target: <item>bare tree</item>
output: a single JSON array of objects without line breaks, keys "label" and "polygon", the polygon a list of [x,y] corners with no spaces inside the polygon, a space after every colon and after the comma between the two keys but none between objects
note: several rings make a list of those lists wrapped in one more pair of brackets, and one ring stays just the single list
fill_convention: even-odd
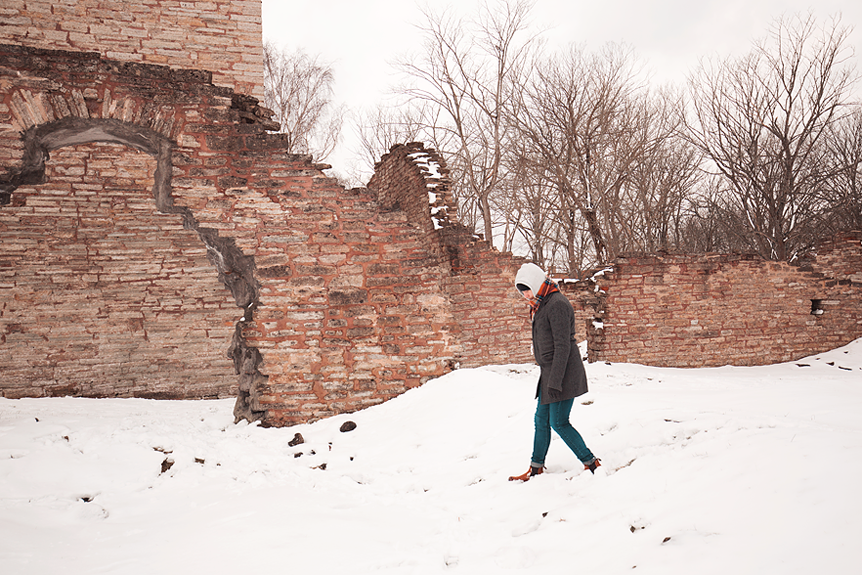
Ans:
[{"label": "bare tree", "polygon": [[536,162],[526,160],[530,150],[517,138],[512,140],[509,152],[505,193],[495,196],[495,211],[504,220],[504,249],[508,251],[529,252],[531,260],[544,268],[546,260],[553,262],[552,257],[556,231],[554,223],[556,209],[552,184],[545,178],[543,172],[534,170]]},{"label": "bare tree", "polygon": [[318,58],[310,56],[300,49],[292,52],[278,49],[269,41],[264,46],[264,105],[275,112],[275,120],[281,124],[280,131],[288,136],[288,152],[293,153],[313,154],[319,162],[325,160],[333,151],[338,143],[345,116],[345,107],[335,107],[332,102],[334,78],[331,66],[320,62]]},{"label": "bare tree", "polygon": [[633,173],[624,189],[628,195],[627,205],[620,211],[621,220],[614,225],[625,231],[625,239],[619,243],[620,249],[650,252],[676,250],[684,243],[683,230],[694,191],[701,182],[701,153],[680,135],[682,115],[678,112],[684,108],[683,97],[666,88],[648,99],[648,105],[643,111],[649,115],[641,123],[647,133],[639,140],[644,143],[640,157],[633,167]]},{"label": "bare tree", "polygon": [[862,106],[856,105],[851,113],[840,122],[833,125],[828,133],[827,144],[829,150],[828,159],[832,164],[829,171],[836,174],[824,187],[825,199],[830,207],[830,221],[832,231],[843,230],[862,230]]},{"label": "bare tree", "polygon": [[425,115],[421,109],[415,109],[409,102],[393,106],[379,105],[372,110],[362,114],[358,123],[357,134],[363,163],[369,166],[373,166],[395,145],[420,140],[424,135],[424,125],[422,121]]},{"label": "bare tree", "polygon": [[833,124],[842,117],[854,76],[852,68],[847,65],[847,30],[834,23],[832,27],[820,29],[809,19],[778,20],[767,40],[757,43],[751,53],[740,59],[729,59],[713,64],[704,62],[690,81],[694,112],[687,123],[691,140],[703,151],[727,183],[728,191],[720,217],[728,221],[735,219],[750,246],[767,259],[788,260],[816,239],[822,226],[825,207],[820,190],[835,174],[835,169],[827,169],[825,135]]},{"label": "bare tree", "polygon": [[599,54],[589,55],[574,47],[561,57],[535,65],[535,78],[519,93],[518,108],[511,118],[519,137],[531,146],[528,157],[554,186],[558,205],[556,223],[564,232],[570,274],[575,274],[583,264],[577,249],[577,239],[585,224],[592,242],[593,263],[604,263],[617,254],[616,229],[610,224],[620,221],[620,206],[622,191],[644,146],[642,139],[645,133],[640,123],[645,118],[636,95],[638,88],[635,66],[631,51],[616,45],[608,45]]},{"label": "bare tree", "polygon": [[493,242],[492,194],[499,190],[501,182],[505,177],[503,160],[508,138],[506,121],[508,97],[512,84],[516,83],[529,54],[533,38],[523,38],[528,15],[533,5],[533,0],[503,0],[493,7],[483,3],[478,21],[468,21],[453,17],[451,12],[436,13],[425,11],[426,24],[420,28],[425,38],[424,51],[419,58],[401,63],[401,67],[414,81],[413,85],[404,89],[403,94],[430,104],[426,109],[432,116],[426,123],[426,128],[437,130],[436,145],[443,154],[452,173],[454,194],[458,198],[462,224],[470,225],[473,206],[483,223],[484,237]]}]

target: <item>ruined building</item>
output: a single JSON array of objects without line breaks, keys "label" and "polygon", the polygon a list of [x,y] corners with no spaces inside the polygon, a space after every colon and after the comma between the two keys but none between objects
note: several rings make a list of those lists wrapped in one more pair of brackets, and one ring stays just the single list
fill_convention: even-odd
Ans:
[{"label": "ruined building", "polygon": [[[259,0],[145,1],[135,4],[85,0],[45,2],[6,0],[0,8],[0,374],[0,397],[57,396],[182,398],[237,397],[236,416],[274,426],[308,421],[376,404],[457,367],[530,361],[529,314],[511,284],[522,259],[498,252],[457,222],[443,160],[420,144],[398,145],[380,160],[366,188],[345,190],[309,157],[284,154],[283,138],[260,103],[263,80]],[[657,256],[623,259],[596,281],[567,285],[590,343],[590,359],[681,365],[781,360],[860,338],[860,237],[842,237],[800,267],[722,256]]]},{"label": "ruined building", "polygon": [[236,416],[278,426],[371,406],[456,367],[529,360],[528,315],[511,284],[519,261],[497,251],[456,223],[443,161],[420,144],[399,146],[382,159],[367,189],[345,190],[309,157],[284,154],[283,138],[253,95],[262,92],[259,1],[149,2],[145,11],[111,12],[117,4],[92,0],[55,4],[16,2],[3,9],[0,30],[0,317],[0,390],[5,397],[64,395],[176,398],[238,396]]}]

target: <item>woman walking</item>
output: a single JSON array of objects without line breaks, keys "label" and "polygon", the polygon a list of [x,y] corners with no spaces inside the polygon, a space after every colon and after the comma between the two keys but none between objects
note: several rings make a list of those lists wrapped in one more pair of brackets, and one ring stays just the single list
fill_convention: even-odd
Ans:
[{"label": "woman walking", "polygon": [[585,370],[576,341],[574,311],[570,302],[559,290],[557,284],[550,279],[541,268],[531,263],[521,265],[516,277],[516,287],[531,306],[533,351],[536,361],[540,367],[540,375],[536,395],[538,403],[535,415],[535,430],[533,452],[529,469],[521,475],[509,477],[510,481],[526,481],[544,471],[544,462],[550,443],[552,429],[558,434],[588,470],[594,473],[600,462],[587,447],[582,437],[568,420],[575,398],[588,392]]}]

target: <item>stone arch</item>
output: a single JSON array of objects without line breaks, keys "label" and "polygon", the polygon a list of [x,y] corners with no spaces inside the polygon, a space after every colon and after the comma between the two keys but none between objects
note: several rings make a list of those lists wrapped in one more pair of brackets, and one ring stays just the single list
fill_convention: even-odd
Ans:
[{"label": "stone arch", "polygon": [[252,358],[256,360],[258,356],[257,350],[248,348],[242,335],[241,322],[251,319],[257,297],[258,285],[253,276],[254,259],[243,254],[232,238],[220,237],[217,230],[200,226],[190,209],[174,204],[171,188],[173,141],[151,128],[115,118],[84,118],[76,116],[69,116],[30,127],[22,132],[23,154],[20,164],[0,175],[0,208],[11,203],[12,195],[18,187],[46,184],[46,164],[52,152],[68,147],[98,143],[119,144],[147,154],[155,159],[152,193],[158,211],[165,214],[180,215],[184,229],[196,233],[206,249],[207,260],[216,268],[220,282],[231,292],[237,306],[243,308],[242,319],[236,322],[234,330],[223,335],[231,341],[226,356],[238,371]]}]

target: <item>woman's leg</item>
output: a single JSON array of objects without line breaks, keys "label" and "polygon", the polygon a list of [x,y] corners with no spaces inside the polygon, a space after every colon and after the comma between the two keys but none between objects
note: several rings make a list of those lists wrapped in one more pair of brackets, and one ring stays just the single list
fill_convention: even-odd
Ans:
[{"label": "woman's leg", "polygon": [[545,407],[549,407],[549,425],[564,441],[580,460],[585,465],[596,459],[591,451],[587,448],[583,439],[577,430],[570,424],[569,417],[573,405],[574,399],[552,403]]},{"label": "woman's leg", "polygon": [[540,468],[544,466],[545,458],[550,444],[551,436],[551,427],[549,417],[549,405],[541,405],[541,398],[539,398],[537,407],[534,418],[535,428],[533,452],[530,466]]}]

